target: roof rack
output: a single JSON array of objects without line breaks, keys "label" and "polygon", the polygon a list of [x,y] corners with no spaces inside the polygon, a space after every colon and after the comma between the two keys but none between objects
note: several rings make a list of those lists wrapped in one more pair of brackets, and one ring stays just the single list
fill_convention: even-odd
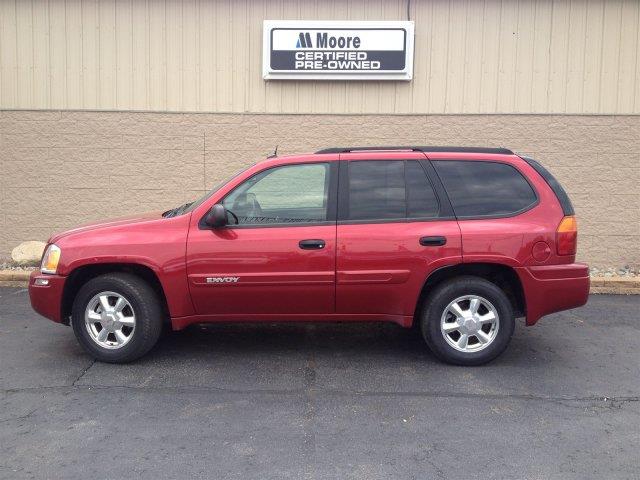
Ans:
[{"label": "roof rack", "polygon": [[336,147],[323,149],[314,153],[319,154],[327,154],[346,153],[362,151],[371,151],[407,150],[423,152],[448,152],[471,153],[496,154],[504,154],[511,155],[514,153],[510,150],[505,148],[471,147],[432,146],[377,146],[375,147]]}]

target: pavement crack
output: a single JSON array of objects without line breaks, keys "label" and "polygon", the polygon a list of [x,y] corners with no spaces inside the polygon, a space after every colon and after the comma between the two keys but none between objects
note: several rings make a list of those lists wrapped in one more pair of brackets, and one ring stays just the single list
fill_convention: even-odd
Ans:
[{"label": "pavement crack", "polygon": [[[578,399],[559,400],[556,402],[568,408],[574,408],[581,409],[589,407],[591,408],[603,410],[609,410],[609,411],[622,409],[624,405],[634,402],[640,401],[640,397],[617,397],[600,396],[596,397],[589,397]],[[583,404],[587,402],[587,406]]]},{"label": "pavement crack", "polygon": [[83,370],[72,383],[71,385],[74,387],[77,386],[77,382],[84,376],[91,367],[95,364],[96,360],[94,358],[87,367],[83,369]]},{"label": "pavement crack", "polygon": [[0,420],[0,423],[5,423],[18,420],[22,420],[31,417],[38,409],[37,407],[29,412],[23,415],[15,417],[8,418],[6,419]]},{"label": "pavement crack", "polygon": [[[303,388],[281,389],[232,389],[210,386],[137,386],[127,385],[77,384],[93,363],[86,368],[71,385],[63,386],[47,386],[0,389],[0,394],[35,393],[50,391],[68,392],[73,391],[127,391],[143,393],[174,394],[266,395],[279,396],[303,396],[307,402],[307,407],[305,417],[307,422],[314,420],[317,397],[332,397],[352,396],[357,397],[426,398],[439,399],[503,400],[525,401],[552,402],[569,407],[578,408],[588,405],[614,409],[631,403],[640,402],[640,396],[617,396],[603,395],[581,396],[551,396],[527,394],[489,394],[454,392],[402,391],[369,391],[325,388],[316,386],[314,362],[310,361],[305,369],[304,375],[306,380]],[[584,405],[571,405],[577,403]]]}]

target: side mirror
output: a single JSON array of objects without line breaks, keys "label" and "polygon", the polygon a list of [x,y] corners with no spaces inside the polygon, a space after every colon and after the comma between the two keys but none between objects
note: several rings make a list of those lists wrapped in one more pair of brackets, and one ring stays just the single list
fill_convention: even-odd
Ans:
[{"label": "side mirror", "polygon": [[205,218],[205,223],[209,226],[214,228],[218,228],[226,226],[228,222],[226,208],[221,204],[215,204],[208,213]]}]

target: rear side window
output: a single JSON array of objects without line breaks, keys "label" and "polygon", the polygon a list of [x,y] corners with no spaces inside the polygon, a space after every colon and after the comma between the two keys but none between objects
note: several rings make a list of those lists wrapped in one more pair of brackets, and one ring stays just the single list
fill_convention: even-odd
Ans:
[{"label": "rear side window", "polygon": [[428,218],[437,217],[439,213],[439,204],[435,193],[428,178],[419,162],[413,161],[395,160],[391,161],[349,161],[348,215],[346,219],[353,220],[360,220],[422,218]]},{"label": "rear side window", "polygon": [[504,216],[516,214],[529,208],[537,202],[536,194],[530,185],[518,170],[507,164],[494,162],[472,161],[447,161],[432,162],[447,192],[457,217],[462,218],[490,216]]},{"label": "rear side window", "polygon": [[349,220],[385,219],[404,218],[406,213],[405,185],[404,174],[404,161],[351,161],[349,165]]},{"label": "rear side window", "polygon": [[418,161],[407,161],[405,164],[405,174],[407,193],[406,191],[407,205],[407,216],[411,218],[423,218],[437,217],[439,214],[439,204],[434,190],[424,170]]}]

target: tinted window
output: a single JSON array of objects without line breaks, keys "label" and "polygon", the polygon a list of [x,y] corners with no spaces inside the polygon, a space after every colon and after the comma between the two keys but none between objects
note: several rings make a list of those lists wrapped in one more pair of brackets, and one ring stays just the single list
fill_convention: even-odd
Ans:
[{"label": "tinted window", "polygon": [[564,215],[574,215],[574,210],[571,202],[565,190],[552,174],[538,162],[528,157],[521,157],[544,179],[553,191],[560,202]]},{"label": "tinted window", "polygon": [[407,193],[407,216],[411,218],[430,217],[437,217],[439,213],[439,204],[435,193],[432,186],[421,165],[416,161],[407,161],[405,165],[405,173]]},{"label": "tinted window", "polygon": [[432,161],[446,189],[453,206],[455,213],[458,217],[495,216],[513,214],[529,207],[536,202],[536,195],[532,188],[522,175],[510,165],[499,163],[475,161]]},{"label": "tinted window", "polygon": [[404,218],[406,211],[404,170],[404,161],[351,161],[349,165],[349,194],[348,219],[356,220]]},{"label": "tinted window", "polygon": [[349,161],[349,213],[347,218],[353,220],[398,219],[422,217],[434,217],[438,215],[439,207],[435,193],[421,165],[416,161],[399,161]]},{"label": "tinted window", "polygon": [[[252,177],[234,189],[223,201],[224,206],[237,216],[240,224],[291,223],[325,221],[327,217],[327,209],[329,178],[329,165],[325,163],[289,165],[266,170]],[[232,215],[229,223],[235,223]]]}]

